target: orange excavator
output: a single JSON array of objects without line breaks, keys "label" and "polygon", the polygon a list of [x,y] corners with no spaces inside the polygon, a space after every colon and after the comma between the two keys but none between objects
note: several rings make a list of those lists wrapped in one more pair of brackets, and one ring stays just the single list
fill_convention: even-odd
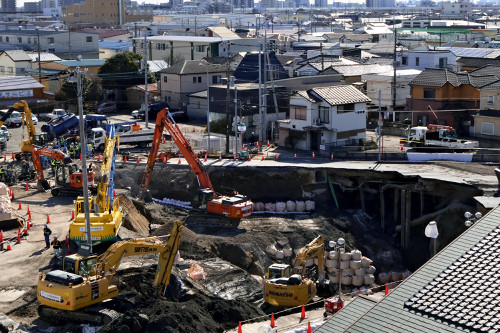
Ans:
[{"label": "orange excavator", "polygon": [[[34,167],[37,173],[37,188],[40,190],[51,190],[52,195],[57,196],[74,196],[81,195],[82,193],[83,184],[82,173],[77,165],[73,163],[70,157],[59,150],[42,147],[37,147],[32,145],[31,150],[32,158]],[[63,163],[55,163],[55,181],[56,185],[52,188],[44,177],[40,156],[44,156]],[[88,171],[88,179],[89,189],[94,190],[94,171]]]},{"label": "orange excavator", "polygon": [[[148,157],[147,167],[144,173],[141,185],[143,189],[147,191],[152,175],[153,168],[156,161],[164,127],[168,131],[171,137],[186,160],[197,178],[199,185],[198,208],[220,216],[224,216],[237,222],[242,218],[250,216],[253,211],[253,204],[246,196],[239,194],[235,194],[230,196],[220,195],[215,192],[208,175],[204,168],[203,164],[195,153],[170,114],[167,107],[158,113],[156,118],[155,131],[153,139],[151,151]],[[220,225],[228,224],[223,222]]]}]

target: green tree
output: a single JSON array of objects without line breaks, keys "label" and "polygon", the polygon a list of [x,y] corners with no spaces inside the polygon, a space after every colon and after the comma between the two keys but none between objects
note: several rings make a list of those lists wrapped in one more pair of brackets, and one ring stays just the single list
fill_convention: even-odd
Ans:
[{"label": "green tree", "polygon": [[[139,84],[144,84],[144,75],[141,69],[141,60],[144,58],[140,55],[132,52],[123,52],[125,53],[120,53],[106,60],[106,61],[100,68],[98,72],[103,88],[111,90],[116,89],[124,89],[127,87]],[[148,76],[152,78],[152,75]]]},{"label": "green tree", "polygon": [[[90,79],[84,76],[82,79],[83,91],[83,102],[96,102],[100,100],[101,92],[100,86],[98,80],[94,79]],[[59,101],[67,101],[70,103],[76,103],[77,95],[77,85],[76,80],[66,80],[59,91],[55,95],[55,99]]]}]

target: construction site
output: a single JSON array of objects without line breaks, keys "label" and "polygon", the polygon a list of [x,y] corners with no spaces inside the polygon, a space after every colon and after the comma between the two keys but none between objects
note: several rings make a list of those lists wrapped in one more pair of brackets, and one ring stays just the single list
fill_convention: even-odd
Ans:
[{"label": "construction site", "polygon": [[[28,105],[14,105],[13,109],[24,110],[24,126],[9,129],[11,136],[1,160],[3,182],[0,187],[2,213],[0,295],[0,332],[257,332],[260,327],[273,327],[273,332],[300,332],[319,327],[329,316],[361,294],[380,299],[466,230],[464,212],[472,212],[478,218],[497,205],[498,181],[494,163],[428,162],[399,162],[349,161],[279,150],[270,143],[265,148],[249,147],[244,159],[193,149],[189,133],[204,133],[204,125],[176,123],[164,108],[150,126],[152,138],[147,144],[126,141],[125,127],[138,128],[145,123],[128,124],[128,116],[114,116],[104,131],[93,130],[94,144],[102,131],[102,149],[82,149],[77,154],[44,136],[40,125],[32,125]],[[50,242],[56,235],[61,244],[60,254],[45,248],[44,227],[51,229]],[[426,236],[426,227],[432,220],[438,225],[439,237]]]}]

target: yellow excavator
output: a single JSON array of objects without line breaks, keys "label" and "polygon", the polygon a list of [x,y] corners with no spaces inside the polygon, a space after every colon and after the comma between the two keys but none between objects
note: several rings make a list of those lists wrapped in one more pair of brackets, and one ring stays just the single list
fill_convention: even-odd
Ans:
[{"label": "yellow excavator", "polygon": [[23,100],[19,102],[14,104],[12,108],[19,109],[23,108],[22,116],[22,120],[23,126],[26,125],[28,134],[28,138],[22,141],[21,146],[21,151],[24,153],[30,153],[31,155],[33,145],[39,146],[43,146],[49,142],[47,133],[37,133],[34,123],[33,123],[31,110],[27,102]]},{"label": "yellow excavator", "polygon": [[83,321],[98,324],[106,324],[110,319],[108,310],[103,311],[104,305],[97,307],[95,304],[118,296],[118,289],[116,285],[111,284],[112,279],[124,257],[152,254],[159,254],[156,274],[153,284],[156,288],[156,293],[164,295],[170,280],[171,272],[179,246],[183,227],[181,221],[176,221],[170,235],[142,238],[118,242],[111,245],[106,252],[99,256],[83,256],[76,254],[65,257],[63,261],[63,270],[56,270],[49,272],[44,276],[40,273],[37,289],[37,298],[41,304],[38,310],[40,316],[47,318]]},{"label": "yellow excavator", "polygon": [[[118,137],[114,137],[114,127],[111,126],[105,138],[105,149],[103,155],[103,161],[101,167],[101,176],[97,189],[97,194],[95,198],[89,196],[89,207],[91,207],[90,222],[92,233],[92,242],[102,241],[103,242],[116,241],[118,233],[122,223],[123,213],[118,201],[113,199],[115,160],[115,148]],[[77,242],[81,242],[86,240],[85,226],[84,199],[81,195],[75,202],[75,219],[70,223],[69,230],[69,235],[70,239]]]},{"label": "yellow excavator", "polygon": [[264,301],[270,305],[288,307],[293,307],[307,304],[315,297],[317,291],[315,274],[308,275],[309,272],[306,266],[306,261],[317,258],[318,262],[317,267],[317,279],[322,285],[324,282],[324,238],[321,234],[304,247],[297,252],[293,267],[287,264],[274,264],[270,265],[264,280]]}]

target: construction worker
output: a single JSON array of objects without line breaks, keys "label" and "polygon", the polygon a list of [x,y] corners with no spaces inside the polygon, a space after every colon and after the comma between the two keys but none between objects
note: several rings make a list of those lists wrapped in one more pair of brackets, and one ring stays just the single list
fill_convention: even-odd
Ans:
[{"label": "construction worker", "polygon": [[45,249],[49,249],[50,247],[50,238],[49,238],[52,232],[50,228],[49,229],[47,225],[45,222],[43,232],[46,245]]},{"label": "construction worker", "polygon": [[1,182],[5,182],[5,170],[3,166],[0,169],[0,180]]},{"label": "construction worker", "polygon": [[51,243],[51,244],[53,248],[54,254],[54,258],[55,256],[58,260],[61,256],[62,244],[58,239],[58,237],[59,236],[55,235],[53,240]]},{"label": "construction worker", "polygon": [[52,175],[55,175],[55,161],[56,160],[52,159],[50,161],[51,171],[52,169]]}]

